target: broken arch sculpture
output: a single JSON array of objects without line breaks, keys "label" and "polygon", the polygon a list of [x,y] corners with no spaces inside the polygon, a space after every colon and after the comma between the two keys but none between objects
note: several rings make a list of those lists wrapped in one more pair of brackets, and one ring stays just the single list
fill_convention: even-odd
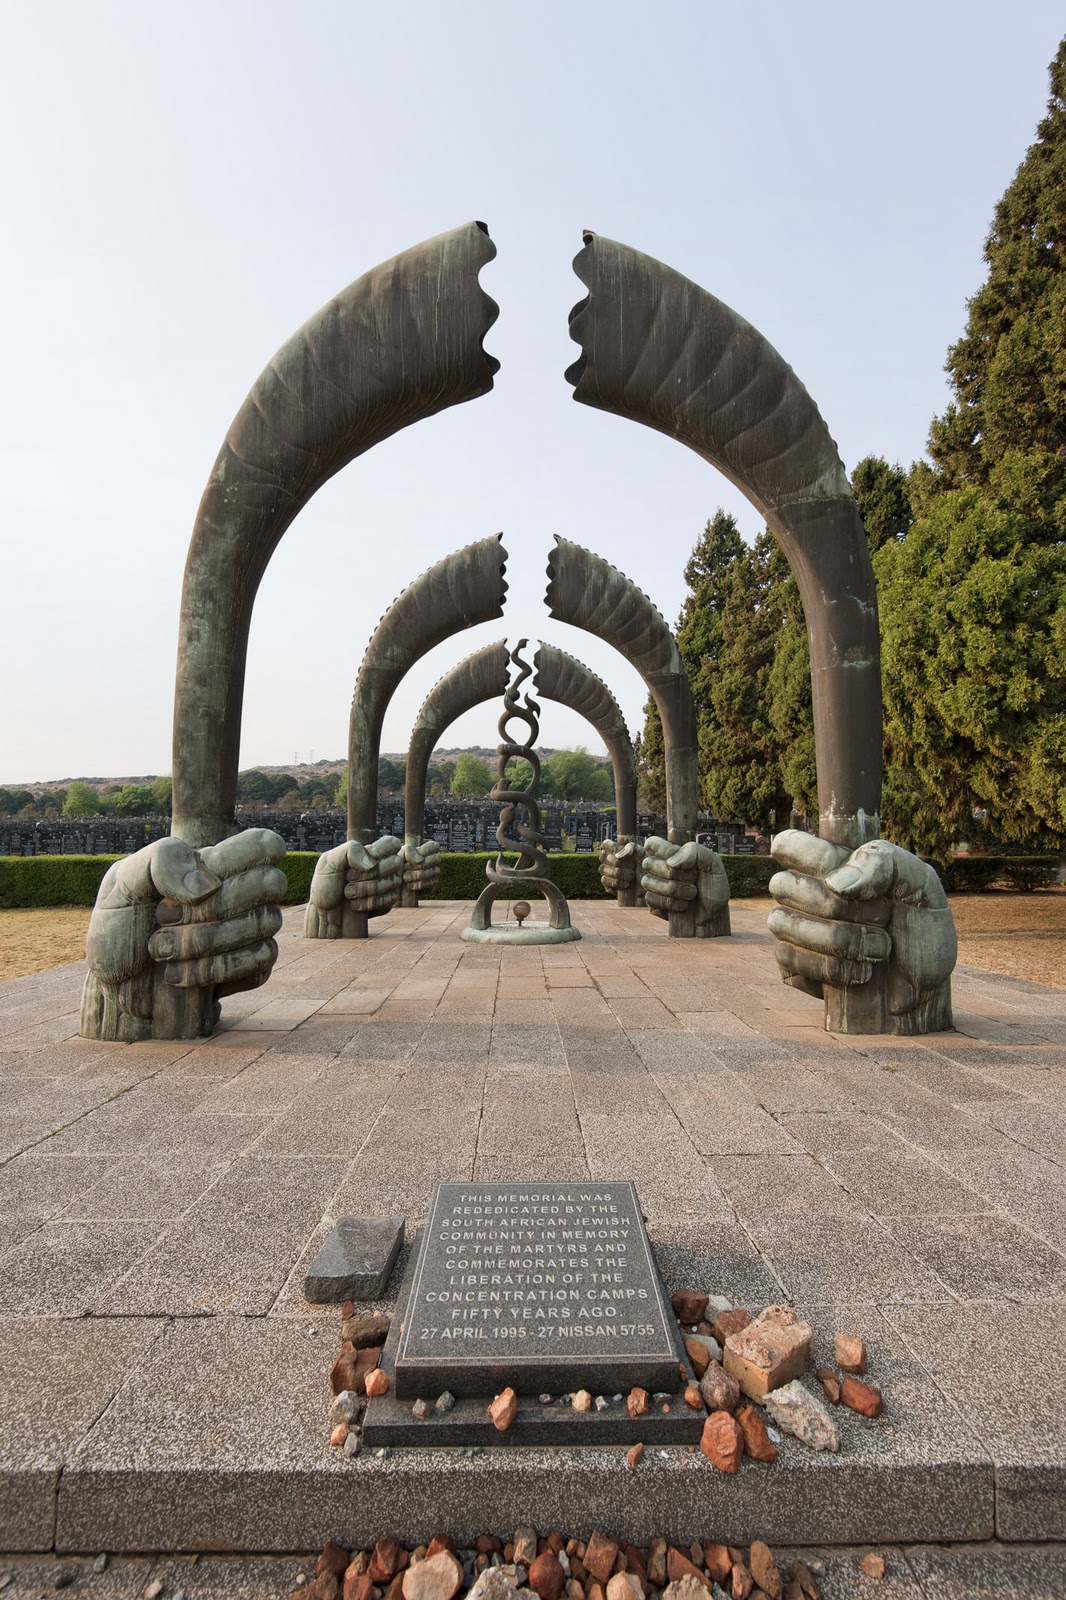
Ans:
[{"label": "broken arch sculpture", "polygon": [[[285,879],[276,863],[285,850],[277,836],[258,830],[236,836],[234,810],[248,636],[257,588],[280,538],[317,489],[348,462],[404,427],[490,390],[498,364],[482,347],[498,308],[479,286],[478,273],[496,254],[483,223],[471,223],[399,254],[351,284],[293,335],[267,364],[232,422],[202,497],[191,538],[182,593],[174,708],[172,844],[185,843],[191,857],[149,847],[129,858],[104,879],[89,926],[89,970],[80,1028],[88,1038],[195,1038],[212,1027],[221,995],[266,981],[277,949],[264,930],[279,919]],[[233,867],[247,849],[258,849],[250,865]]]},{"label": "broken arch sculpture", "polygon": [[[509,659],[519,671],[504,693],[504,711],[499,721],[498,778],[490,796],[502,802],[500,822],[495,834],[499,849],[495,864],[486,862],[486,876],[491,880],[477,901],[469,924],[460,937],[467,941],[523,944],[571,942],[581,936],[571,925],[567,901],[561,890],[546,876],[547,864],[539,806],[535,798],[540,772],[540,761],[535,748],[539,737],[539,703],[527,692],[523,706],[518,705],[520,685],[532,675],[532,668],[520,656],[529,641],[521,639]],[[549,925],[492,925],[492,906],[503,888],[517,886],[542,894],[549,903]],[[520,791],[510,786],[507,774],[508,763],[524,759],[533,769],[527,789]],[[516,743],[507,730],[516,717],[527,725],[527,734],[523,743]],[[504,859],[503,850],[518,851],[519,861],[512,866]]]},{"label": "broken arch sculpture", "polygon": [[479,285],[478,273],[496,254],[484,224],[473,222],[417,245],[368,272],[337,295],[286,342],[265,367],[231,425],[200,503],[187,561],[181,606],[174,718],[173,833],[195,845],[212,844],[232,832],[248,634],[256,591],[277,544],[297,514],[324,482],[354,459],[402,428],[490,391],[498,364],[482,346],[499,309]]},{"label": "broken arch sculpture", "polygon": [[774,949],[784,982],[826,1001],[826,1028],[835,1032],[922,1034],[952,1028],[950,977],[958,954],[954,922],[941,882],[932,867],[887,840],[869,841],[854,851],[797,830],[788,830],[773,839],[772,855],[782,868],[770,881],[771,894],[778,903],[768,922],[779,942]]},{"label": "broken arch sculpture", "polygon": [[[504,640],[489,645],[462,660],[436,684],[418,714],[412,732],[407,761],[405,797],[405,849],[427,847],[423,842],[427,771],[433,751],[446,728],[461,715],[488,700],[501,698],[507,687],[509,654]],[[569,707],[589,721],[604,741],[611,758],[615,785],[616,812],[620,837],[633,839],[636,823],[636,775],[634,751],[622,713],[608,687],[587,666],[554,645],[540,643],[533,661],[537,695]],[[425,871],[421,864],[414,869],[405,864],[403,905],[417,905],[416,873]],[[636,874],[629,868],[630,893],[636,894]],[[436,887],[438,867],[428,888]],[[622,903],[635,904],[631,897]]]},{"label": "broken arch sculpture", "polygon": [[622,906],[635,906],[643,896],[639,874],[644,851],[636,839],[636,763],[632,742],[619,705],[602,680],[574,657],[552,644],[540,643],[535,659],[537,690],[541,697],[566,705],[586,718],[601,736],[612,762],[616,808],[616,839],[603,841],[599,846],[601,882]]},{"label": "broken arch sculpture", "polygon": [[127,1042],[149,1039],[192,1039],[209,1034],[218,1020],[221,999],[228,994],[257,987],[266,982],[278,952],[274,937],[282,923],[280,904],[287,887],[279,864],[286,851],[283,839],[268,829],[250,829],[201,850],[172,837],[159,840],[113,864],[103,879],[90,920],[87,939],[88,972],[83,989],[79,1032],[86,1038]]},{"label": "broken arch sculpture", "polygon": [[507,688],[509,655],[505,640],[498,640],[467,656],[439,680],[427,697],[416,718],[409,743],[405,779],[405,857],[402,905],[417,906],[420,894],[430,894],[439,880],[439,845],[424,839],[427,772],[433,751],[445,729],[462,714],[487,701],[501,699]]},{"label": "broken arch sculpture", "polygon": [[[435,564],[403,591],[382,617],[364,655],[354,691],[349,728],[348,783],[348,844],[361,846],[361,854],[337,848],[315,868],[305,920],[305,937],[366,938],[369,917],[385,914],[395,906],[402,892],[405,864],[428,875],[439,852],[434,843],[392,841],[392,847],[372,850],[376,827],[380,740],[385,714],[396,687],[411,666],[430,649],[455,633],[501,615],[507,586],[503,578],[506,556],[499,534],[463,547]],[[332,899],[346,859],[345,915],[338,924]],[[379,879],[371,893],[375,870]]]},{"label": "broken arch sculpture", "polygon": [[[751,324],[705,290],[660,262],[616,242],[588,233],[573,268],[589,293],[571,312],[570,331],[582,353],[567,373],[576,400],[652,427],[686,444],[731,480],[759,510],[787,558],[801,595],[810,644],[819,808],[819,836],[850,853],[878,838],[882,773],[882,720],[879,641],[875,584],[864,529],[838,451],[813,401],[790,367]],[[823,995],[827,1029],[857,1032],[934,1030],[950,1012],[949,977],[919,982],[920,1002],[896,1013],[880,997],[879,967],[866,979],[867,961],[833,960],[809,985]],[[954,958],[951,939],[932,938],[930,976]],[[779,951],[786,981],[797,982],[804,974],[788,970],[803,940]],[[947,908],[934,903],[938,889],[922,877],[929,903],[913,909],[931,914]],[[835,900],[840,939],[853,921],[844,915],[842,897]],[[774,932],[796,925],[775,916]],[[916,875],[900,868],[897,888]]]},{"label": "broken arch sculpture", "polygon": [[[695,840],[697,821],[697,749],[696,716],[690,683],[671,630],[652,602],[631,580],[594,553],[557,535],[548,568],[547,603],[552,617],[585,629],[619,650],[642,675],[655,701],[663,726],[667,800],[668,843],[673,854]],[[653,899],[647,897],[649,863],[646,855],[641,864],[641,884],[651,909],[668,920],[672,938],[729,932],[728,912],[697,924],[692,900],[707,904],[717,894],[714,862],[725,876],[715,853],[701,846],[685,857],[685,868],[654,868]]]}]

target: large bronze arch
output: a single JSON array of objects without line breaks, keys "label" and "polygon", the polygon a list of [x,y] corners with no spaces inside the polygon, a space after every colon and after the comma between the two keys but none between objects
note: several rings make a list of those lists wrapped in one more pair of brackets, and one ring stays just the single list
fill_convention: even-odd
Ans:
[{"label": "large bronze arch", "polygon": [[232,833],[248,634],[257,587],[283,533],[318,488],[346,464],[401,428],[490,391],[498,364],[482,343],[499,310],[478,283],[478,272],[497,254],[484,225],[472,222],[414,247],[368,272],[330,301],[284,344],[260,375],[231,425],[201,500],[187,557],[180,615],[173,740],[173,834],[194,845],[212,844]]},{"label": "large bronze arch", "polygon": [[501,616],[507,587],[503,574],[507,557],[499,534],[466,546],[436,563],[404,590],[382,617],[364,655],[355,686],[349,728],[347,821],[349,838],[367,844],[375,840],[381,729],[387,707],[400,680],[422,655],[452,635],[477,624]]},{"label": "large bronze arch", "polygon": [[617,649],[642,675],[657,705],[664,732],[668,839],[678,847],[695,839],[698,816],[697,786],[698,764],[696,715],[690,683],[670,627],[652,602],[632,581],[598,555],[557,535],[549,561],[546,600],[552,618],[580,627]]},{"label": "large bronze arch", "polygon": [[571,312],[570,331],[583,352],[567,373],[576,400],[650,426],[681,441],[723,472],[757,507],[784,551],[800,590],[810,642],[821,836],[853,848],[878,835],[882,761],[880,658],[875,584],[862,522],[835,445],[810,396],[791,369],[755,328],[702,288],[657,261],[616,242],[588,233],[573,268],[590,292]]},{"label": "large bronze arch", "polygon": [[[500,699],[507,686],[509,656],[505,641],[497,641],[463,659],[434,686],[419,712],[412,730],[407,762],[405,792],[405,834],[407,843],[421,844],[425,825],[426,776],[432,753],[445,729],[463,713],[486,701]],[[636,768],[632,743],[620,708],[604,682],[582,663],[554,645],[541,643],[533,660],[538,695],[569,707],[590,722],[603,739],[611,759],[615,785],[616,829],[620,838],[632,839],[636,830]],[[405,887],[401,905],[418,905],[417,894]]]},{"label": "large bronze arch", "polygon": [[541,642],[534,658],[538,695],[568,707],[586,719],[601,737],[611,759],[616,799],[616,834],[620,841],[634,839],[636,832],[636,765],[633,745],[620,707],[605,683],[586,665],[553,644]]}]

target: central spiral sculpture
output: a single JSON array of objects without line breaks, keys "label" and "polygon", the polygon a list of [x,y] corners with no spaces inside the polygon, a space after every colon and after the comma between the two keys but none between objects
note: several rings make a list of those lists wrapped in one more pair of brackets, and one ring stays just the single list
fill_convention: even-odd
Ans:
[{"label": "central spiral sculpture", "polygon": [[[529,641],[522,638],[509,657],[511,665],[519,670],[504,692],[504,709],[498,723],[497,779],[490,796],[502,804],[496,839],[499,849],[495,862],[486,862],[486,875],[490,881],[476,903],[469,927],[463,931],[462,939],[476,942],[537,943],[563,943],[581,938],[570,922],[568,903],[561,890],[546,877],[548,861],[536,792],[540,781],[540,760],[534,747],[539,737],[539,702],[526,692],[523,705],[519,704],[521,685],[532,676],[533,667],[520,656]],[[542,894],[549,904],[549,924],[524,925],[521,917],[516,924],[492,926],[492,906],[504,887],[518,884]],[[512,788],[506,774],[509,762],[524,758],[533,770],[527,789]],[[517,743],[508,731],[513,719],[521,719],[528,731],[523,743]],[[503,851],[518,852],[519,860],[513,865],[506,861]]]}]

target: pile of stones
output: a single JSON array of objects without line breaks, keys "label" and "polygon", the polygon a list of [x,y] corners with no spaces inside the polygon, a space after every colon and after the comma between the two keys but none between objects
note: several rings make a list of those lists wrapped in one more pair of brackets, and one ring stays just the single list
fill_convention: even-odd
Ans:
[{"label": "pile of stones", "polygon": [[[670,1297],[688,1359],[679,1370],[684,1387],[679,1397],[634,1387],[623,1401],[639,1435],[639,1419],[655,1408],[667,1413],[678,1402],[706,1416],[699,1448],[720,1472],[736,1473],[745,1457],[765,1465],[776,1461],[782,1433],[791,1434],[812,1450],[838,1451],[840,1433],[827,1405],[800,1380],[813,1365],[813,1329],[787,1305],[770,1305],[753,1319],[748,1311],[700,1291],[684,1290]],[[332,1367],[331,1443],[350,1457],[361,1450],[360,1421],[367,1396],[387,1394],[390,1382],[379,1364],[391,1319],[380,1312],[357,1313],[351,1301],[342,1306],[341,1351]],[[856,1335],[837,1335],[834,1346],[835,1366],[816,1369],[825,1400],[872,1419],[881,1415],[884,1403],[879,1388],[863,1379],[868,1359],[864,1341]],[[541,1404],[564,1404],[579,1412],[600,1411],[623,1400],[621,1394],[610,1398],[581,1389],[564,1397],[540,1396]],[[517,1396],[509,1386],[493,1398],[486,1408],[497,1432],[507,1432],[517,1413]],[[447,1390],[436,1397],[415,1399],[411,1409],[417,1421],[452,1410],[454,1398]],[[643,1457],[644,1444],[638,1440],[627,1451],[628,1466],[635,1470]]]},{"label": "pile of stones", "polygon": [[[813,1329],[787,1305],[766,1306],[753,1321],[748,1311],[698,1291],[681,1291],[672,1295],[672,1305],[680,1326],[693,1377],[683,1393],[686,1404],[708,1412],[701,1441],[702,1453],[722,1472],[737,1472],[745,1454],[756,1462],[774,1462],[781,1433],[791,1434],[813,1450],[839,1450],[839,1431],[828,1409],[812,1391],[798,1380],[813,1366]],[[834,1344],[835,1368],[819,1368],[816,1375],[826,1398],[871,1419],[882,1415],[883,1399],[879,1388],[858,1376],[865,1373],[867,1357],[864,1341],[855,1335],[837,1335]],[[776,1428],[768,1425],[757,1408],[763,1409]]]},{"label": "pile of stones", "polygon": [[586,1542],[554,1532],[542,1539],[532,1528],[518,1528],[508,1543],[489,1533],[479,1537],[470,1548],[459,1549],[443,1534],[409,1552],[393,1538],[381,1538],[372,1549],[350,1552],[335,1544],[327,1545],[319,1556],[313,1580],[296,1589],[292,1600],[453,1600],[463,1592],[468,1600],[644,1600],[819,1600],[820,1561],[795,1558],[783,1569],[766,1543],[754,1541],[747,1551],[720,1543],[695,1542],[684,1551],[660,1538],[645,1547],[613,1539],[596,1530]]}]

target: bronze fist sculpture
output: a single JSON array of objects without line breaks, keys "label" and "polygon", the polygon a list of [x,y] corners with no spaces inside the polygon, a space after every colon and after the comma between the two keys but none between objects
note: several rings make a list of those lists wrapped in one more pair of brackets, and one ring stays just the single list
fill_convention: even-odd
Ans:
[{"label": "bronze fist sculpture", "polygon": [[826,1001],[826,1029],[839,1032],[918,1034],[951,1028],[950,975],[957,957],[956,933],[943,887],[933,867],[887,840],[870,841],[853,851],[796,829],[776,836],[770,852],[783,869],[772,877],[769,890],[778,904],[768,922],[778,941],[775,951],[784,982]]},{"label": "bronze fist sculpture", "polygon": [[601,883],[609,894],[615,895],[619,904],[625,906],[633,906],[644,903],[644,896],[641,884],[641,873],[644,856],[644,847],[635,840],[617,840],[605,839],[599,846]]},{"label": "bronze fist sculpture", "polygon": [[210,1033],[218,1020],[222,996],[262,985],[268,977],[278,952],[273,936],[283,922],[280,906],[288,884],[279,864],[287,851],[284,841],[270,830],[252,828],[198,851],[176,837],[159,840],[114,864],[104,876],[90,920],[87,939],[88,973],[83,990],[79,1031],[84,1038],[118,1041],[196,1038]]},{"label": "bronze fist sculpture", "polygon": [[354,839],[323,853],[316,864],[305,914],[304,933],[305,938],[333,939],[367,937],[367,918],[385,914],[397,904],[402,887],[404,866],[403,846],[400,840],[389,834],[365,846]]},{"label": "bronze fist sculpture", "polygon": [[406,841],[403,847],[403,887],[405,905],[417,904],[419,897],[431,894],[437,887],[440,875],[440,858],[441,848],[438,841],[430,839],[418,843]]},{"label": "bronze fist sculpture", "polygon": [[675,845],[660,837],[651,836],[646,839],[641,881],[647,903],[653,914],[669,920],[671,937],[714,937],[730,935],[728,880],[719,856],[707,847],[691,841],[682,845]]}]

